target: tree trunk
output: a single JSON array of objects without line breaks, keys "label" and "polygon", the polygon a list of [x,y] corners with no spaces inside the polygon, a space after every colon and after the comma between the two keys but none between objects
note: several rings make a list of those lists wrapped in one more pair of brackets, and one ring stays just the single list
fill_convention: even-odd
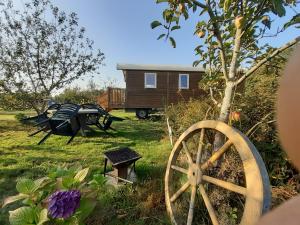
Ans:
[{"label": "tree trunk", "polygon": [[230,81],[226,83],[225,91],[224,92],[224,96],[222,102],[219,116],[218,120],[223,121],[221,122],[227,123],[228,121],[230,111],[231,103],[233,95],[234,89],[234,83]]},{"label": "tree trunk", "polygon": [[[228,81],[225,88],[224,95],[222,102],[219,116],[218,120],[223,122],[226,123],[228,122],[230,111],[231,104],[234,91],[234,83],[230,81]],[[219,149],[223,144],[224,143],[224,139],[223,135],[219,132],[217,132],[215,136],[214,145],[214,149],[215,151]]]}]

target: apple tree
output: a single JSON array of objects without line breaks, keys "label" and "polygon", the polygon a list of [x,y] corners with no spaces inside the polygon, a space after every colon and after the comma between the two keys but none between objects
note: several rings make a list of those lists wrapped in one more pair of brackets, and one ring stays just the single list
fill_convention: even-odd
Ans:
[{"label": "apple tree", "polygon": [[[228,122],[234,94],[236,89],[245,79],[254,74],[255,71],[267,62],[271,61],[283,51],[293,46],[300,41],[300,37],[296,37],[280,48],[275,48],[267,44],[264,44],[266,39],[284,32],[291,26],[297,26],[300,22],[300,16],[295,9],[298,4],[296,0],[238,0],[234,1],[230,0],[157,0],[157,3],[164,3],[166,7],[162,14],[163,16],[163,21],[153,21],[151,24],[152,29],[161,27],[165,31],[157,39],[169,39],[173,47],[176,47],[176,41],[171,35],[173,31],[180,29],[180,21],[195,18],[199,21],[195,25],[194,34],[199,37],[199,45],[195,47],[195,53],[200,59],[194,62],[193,66],[203,65],[207,72],[206,76],[203,81],[209,86],[205,87],[209,90],[213,100],[220,108],[218,119],[224,122]],[[276,27],[275,32],[273,27],[278,25],[277,20],[280,18],[286,20],[281,27]],[[218,99],[213,97],[217,89],[222,91]],[[287,15],[287,10],[293,13],[293,15]]]},{"label": "apple tree", "polygon": [[68,14],[52,4],[49,0],[31,0],[25,3],[22,10],[18,10],[13,4],[12,0],[6,0],[0,2],[0,93],[8,95],[26,102],[26,105],[36,110],[37,113],[41,112],[45,106],[43,100],[49,98],[54,92],[63,88],[70,84],[74,81],[87,75],[97,73],[104,59],[104,54],[99,50],[94,49],[94,42],[85,35],[85,28],[79,26],[79,19],[75,12]]}]

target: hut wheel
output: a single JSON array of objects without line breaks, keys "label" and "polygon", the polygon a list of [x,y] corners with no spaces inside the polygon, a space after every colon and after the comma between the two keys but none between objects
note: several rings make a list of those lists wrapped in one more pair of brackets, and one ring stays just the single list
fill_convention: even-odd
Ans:
[{"label": "hut wheel", "polygon": [[[255,224],[263,213],[268,210],[271,198],[269,181],[267,172],[264,164],[257,150],[247,137],[237,130],[219,121],[202,121],[193,125],[182,134],[177,141],[170,155],[166,171],[165,180],[165,199],[168,212],[173,224],[179,225],[184,224],[211,224],[215,225],[222,224],[239,224],[250,225]],[[221,133],[222,139],[224,144],[217,151],[213,150],[213,142],[217,132]]]},{"label": "hut wheel", "polygon": [[150,112],[146,109],[138,109],[137,108],[136,113],[137,118],[142,119],[146,119],[148,117],[149,113]]}]

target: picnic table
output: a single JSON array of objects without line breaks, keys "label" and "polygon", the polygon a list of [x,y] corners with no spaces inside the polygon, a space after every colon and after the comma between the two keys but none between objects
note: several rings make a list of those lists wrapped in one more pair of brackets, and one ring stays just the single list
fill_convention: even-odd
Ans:
[{"label": "picnic table", "polygon": [[[82,136],[86,136],[87,132],[93,131],[95,130],[86,124],[88,116],[89,115],[93,114],[97,114],[100,112],[96,109],[86,109],[81,108],[78,112],[78,116],[80,123],[80,132]],[[49,113],[53,114],[58,110],[49,110]]]},{"label": "picnic table", "polygon": [[85,104],[79,105],[71,103],[66,103],[64,104],[55,104],[55,108],[50,106],[44,113],[34,117],[26,118],[27,121],[34,121],[34,126],[38,127],[40,128],[28,136],[33,136],[43,131],[47,133],[45,137],[37,144],[43,143],[50,135],[70,136],[71,137],[68,143],[70,143],[79,131],[84,137],[88,131],[94,131],[90,126],[96,126],[102,131],[108,134],[107,130],[110,129],[115,130],[111,127],[112,121],[123,121],[124,119],[117,117],[111,115],[107,112],[100,106],[95,104]]}]

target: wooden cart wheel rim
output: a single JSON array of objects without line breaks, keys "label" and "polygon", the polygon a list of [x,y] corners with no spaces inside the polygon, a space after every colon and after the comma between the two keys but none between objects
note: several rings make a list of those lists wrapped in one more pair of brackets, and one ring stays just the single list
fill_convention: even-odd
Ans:
[{"label": "wooden cart wheel rim", "polygon": [[243,166],[246,182],[246,191],[244,212],[240,224],[247,225],[256,224],[261,215],[269,209],[271,201],[271,194],[268,174],[263,161],[256,148],[246,136],[236,129],[220,121],[208,120],[196,123],[186,130],[178,139],[173,148],[168,161],[165,177],[165,198],[167,210],[173,224],[178,225],[175,219],[173,212],[169,188],[171,181],[171,176],[170,172],[172,169],[171,167],[176,160],[178,155],[181,150],[182,141],[189,139],[193,135],[201,130],[202,128],[207,129],[213,129],[218,131],[225,135],[232,143],[240,156]]}]

